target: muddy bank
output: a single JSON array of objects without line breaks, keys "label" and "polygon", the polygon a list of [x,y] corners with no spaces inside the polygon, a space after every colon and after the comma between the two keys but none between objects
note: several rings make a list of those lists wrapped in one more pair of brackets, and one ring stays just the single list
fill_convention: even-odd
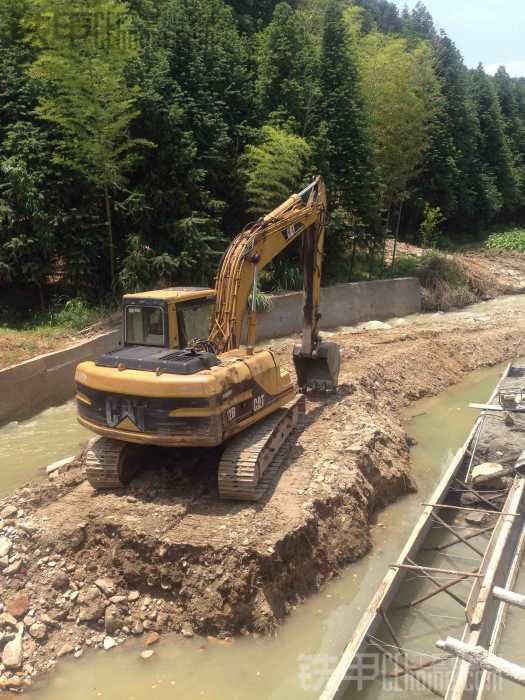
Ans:
[{"label": "muddy bank", "polygon": [[[347,564],[364,555],[370,547],[369,520],[374,510],[413,488],[408,467],[409,445],[402,423],[402,410],[411,402],[427,394],[435,394],[461,379],[466,372],[515,356],[517,337],[525,332],[525,319],[517,312],[473,324],[471,319],[432,318],[426,323],[370,332],[352,330],[335,336],[343,349],[342,387],[338,396],[325,400],[308,400],[307,419],[288,458],[287,467],[264,502],[256,505],[221,503],[217,500],[215,474],[217,455],[212,452],[168,453],[161,451],[149,453],[149,467],[125,492],[94,495],[77,463],[46,485],[22,489],[0,503],[0,583],[1,589],[0,644],[3,648],[1,687],[21,688],[37,674],[52,668],[61,656],[81,653],[87,647],[110,647],[135,634],[151,643],[164,631],[217,636],[270,632],[304,597],[312,593]],[[287,361],[291,344],[282,342],[274,350]]]}]

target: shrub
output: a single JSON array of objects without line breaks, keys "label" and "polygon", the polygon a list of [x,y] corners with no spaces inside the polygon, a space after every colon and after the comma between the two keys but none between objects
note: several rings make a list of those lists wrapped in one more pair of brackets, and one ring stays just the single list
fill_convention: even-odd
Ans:
[{"label": "shrub", "polygon": [[49,313],[48,325],[53,326],[58,326],[75,330],[81,330],[91,325],[104,318],[106,310],[99,307],[92,306],[83,299],[76,298],[68,300],[64,302],[59,300],[54,304]]},{"label": "shrub", "polygon": [[515,228],[504,232],[496,233],[490,235],[486,243],[486,247],[492,250],[503,252],[520,252],[525,253],[525,229]]},{"label": "shrub", "polygon": [[427,203],[425,206],[424,217],[420,227],[422,246],[426,248],[440,247],[442,233],[441,230],[441,226],[446,220],[439,207],[432,207]]},{"label": "shrub", "polygon": [[418,276],[418,274],[420,263],[420,259],[416,257],[408,255],[404,255],[397,257],[393,268],[387,270],[389,277],[411,277]]}]

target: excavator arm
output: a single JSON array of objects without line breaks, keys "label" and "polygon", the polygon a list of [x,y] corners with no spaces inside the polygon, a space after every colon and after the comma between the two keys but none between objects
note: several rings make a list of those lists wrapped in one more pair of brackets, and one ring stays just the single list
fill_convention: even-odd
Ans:
[{"label": "excavator arm", "polygon": [[252,304],[248,316],[248,354],[253,353],[256,335],[255,293],[260,272],[275,258],[298,239],[303,239],[304,277],[304,317],[302,343],[294,349],[294,357],[300,386],[317,385],[335,389],[339,367],[339,349],[332,344],[320,342],[318,335],[320,294],[326,219],[326,191],[323,179],[319,177],[302,192],[293,195],[279,207],[246,229],[233,240],[222,261],[216,283],[216,306],[211,327],[210,339],[223,352],[239,347],[250,294],[252,292]]}]

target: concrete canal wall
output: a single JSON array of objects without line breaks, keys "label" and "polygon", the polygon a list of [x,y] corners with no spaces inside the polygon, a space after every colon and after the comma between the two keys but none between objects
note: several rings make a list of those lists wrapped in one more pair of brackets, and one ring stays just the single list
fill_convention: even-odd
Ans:
[{"label": "concrete canal wall", "polygon": [[[74,393],[74,372],[78,363],[96,357],[117,347],[121,334],[119,329],[85,341],[69,348],[32,359],[15,366],[0,370],[0,425],[15,420],[23,420],[50,406],[58,405],[70,399]],[[370,320],[380,320],[419,312],[421,308],[421,297],[419,281],[413,278],[399,279],[346,284],[323,288],[321,296],[322,328],[327,329],[351,325]],[[263,340],[287,336],[299,332],[302,326],[303,301],[301,292],[273,296],[271,311],[258,315],[258,339]]]}]

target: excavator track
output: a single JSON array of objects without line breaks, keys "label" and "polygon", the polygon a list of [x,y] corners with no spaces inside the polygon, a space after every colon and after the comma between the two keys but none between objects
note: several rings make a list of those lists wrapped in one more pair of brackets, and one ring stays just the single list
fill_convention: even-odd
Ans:
[{"label": "excavator track", "polygon": [[124,488],[131,480],[140,466],[140,458],[142,450],[139,446],[107,438],[98,438],[88,447],[84,459],[87,479],[93,488],[101,490]]},{"label": "excavator track", "polygon": [[286,456],[293,442],[290,438],[305,411],[305,396],[297,396],[295,399],[255,426],[247,430],[230,442],[223,453],[219,466],[219,495],[223,499],[246,501],[258,501],[265,495],[284,462]]}]

